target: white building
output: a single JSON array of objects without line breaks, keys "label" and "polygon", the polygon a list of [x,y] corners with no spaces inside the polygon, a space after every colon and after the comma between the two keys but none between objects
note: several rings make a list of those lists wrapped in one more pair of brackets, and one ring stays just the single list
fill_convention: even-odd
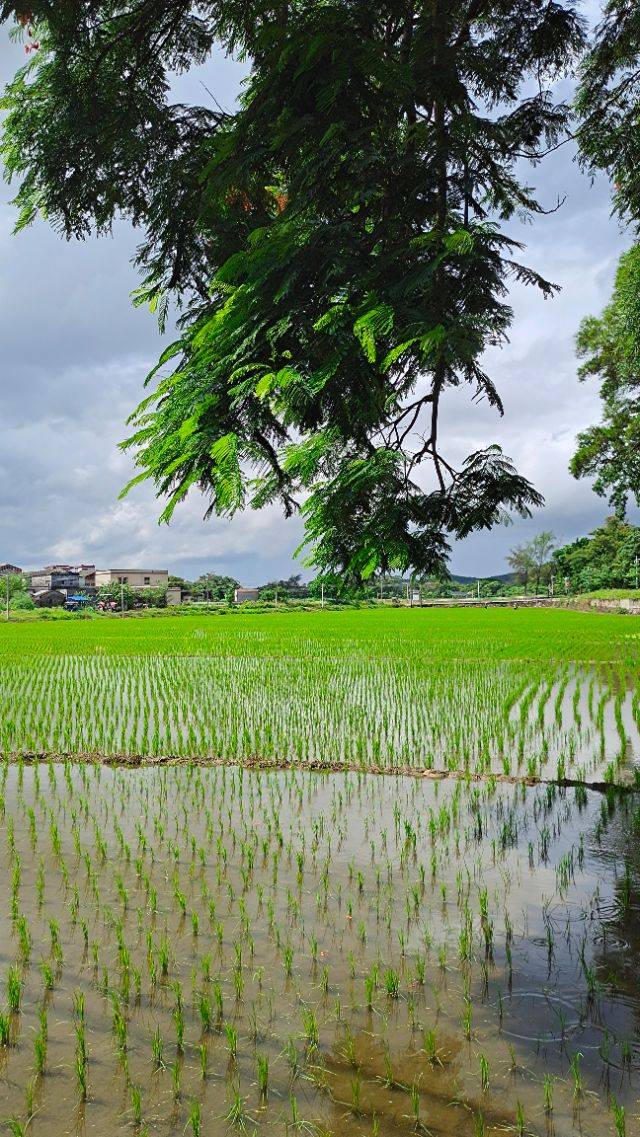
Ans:
[{"label": "white building", "polygon": [[164,587],[168,585],[168,570],[115,568],[117,569],[95,569],[95,586],[99,588],[113,584],[124,584],[135,590],[143,590],[147,588]]}]

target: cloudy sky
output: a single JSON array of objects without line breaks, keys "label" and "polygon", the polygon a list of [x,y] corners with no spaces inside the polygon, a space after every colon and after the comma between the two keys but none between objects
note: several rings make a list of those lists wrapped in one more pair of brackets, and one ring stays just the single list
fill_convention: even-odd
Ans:
[{"label": "cloudy sky", "polygon": [[[28,567],[59,560],[94,562],[102,566],[166,567],[189,578],[207,570],[229,573],[248,585],[301,570],[292,555],[302,533],[297,519],[285,521],[276,510],[249,512],[231,521],[202,521],[204,503],[195,493],[175,514],[171,527],[157,525],[158,506],[150,491],[140,486],[122,503],[116,496],[131,475],[133,463],[116,448],[126,433],[125,419],[139,400],[145,374],[158,355],[160,344],[154,317],[129,303],[138,279],[130,263],[137,236],[125,223],[108,238],[68,244],[40,221],[16,237],[10,187],[3,186],[0,201],[0,558]],[[611,218],[607,183],[589,183],[566,146],[529,175],[548,208],[567,195],[562,209],[522,229],[527,262],[563,288],[559,297],[549,302],[521,286],[513,290],[514,321],[510,345],[486,361],[506,404],[502,420],[489,407],[472,405],[466,392],[449,394],[442,421],[448,451],[457,457],[495,440],[545,496],[547,505],[530,520],[474,536],[455,546],[451,567],[457,573],[485,575],[506,571],[505,556],[511,546],[545,528],[553,530],[564,542],[590,530],[606,516],[606,503],[596,497],[587,483],[575,483],[566,470],[577,432],[600,415],[596,388],[577,383],[573,342],[581,317],[601,310],[610,292],[618,256],[631,240]],[[200,75],[181,78],[175,87],[178,99],[204,101],[202,77],[224,107],[231,108],[243,74],[239,65],[218,55]],[[0,28],[0,82],[5,82],[23,61],[22,47],[9,41],[7,27]]]}]

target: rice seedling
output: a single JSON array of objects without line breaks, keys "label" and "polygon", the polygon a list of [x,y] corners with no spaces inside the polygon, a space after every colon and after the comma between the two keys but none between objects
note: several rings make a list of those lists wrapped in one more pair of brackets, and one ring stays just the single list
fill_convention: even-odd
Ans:
[{"label": "rice seedling", "polygon": [[224,1117],[226,1121],[240,1129],[241,1132],[245,1132],[250,1118],[245,1106],[238,1083],[233,1083],[230,1088],[230,1102],[228,1110]]},{"label": "rice seedling", "polygon": [[45,1073],[47,1052],[47,1037],[39,1030],[34,1037],[34,1068],[37,1075],[41,1076]]},{"label": "rice seedling", "polygon": [[192,1137],[201,1137],[202,1129],[201,1112],[201,1108],[198,1101],[194,1101],[191,1105],[188,1123],[191,1129]]},{"label": "rice seedling", "polygon": [[28,1122],[23,1122],[13,1115],[12,1117],[7,1118],[6,1125],[11,1137],[27,1137],[28,1129]]},{"label": "rice seedling", "polygon": [[130,1095],[132,1119],[134,1127],[139,1129],[142,1121],[142,1094],[139,1086],[135,1085],[130,1085]]},{"label": "rice seedling", "polygon": [[547,1073],[544,1074],[544,1093],[545,1113],[549,1115],[553,1112],[553,1078]]},{"label": "rice seedling", "polygon": [[269,1061],[267,1055],[256,1055],[256,1068],[258,1088],[262,1100],[266,1100],[268,1096],[269,1074]]},{"label": "rice seedling", "polygon": [[481,1083],[481,1087],[484,1094],[489,1090],[489,1063],[486,1055],[480,1054],[479,1059]]},{"label": "rice seedling", "polygon": [[626,1114],[625,1107],[617,1102],[615,1098],[612,1098],[611,1106],[617,1137],[626,1137]]},{"label": "rice seedling", "polygon": [[232,1023],[225,1023],[225,1033],[227,1041],[227,1048],[229,1053],[230,1061],[234,1063],[237,1057],[238,1035],[237,1029]]},{"label": "rice seedling", "polygon": [[582,1074],[580,1066],[580,1063],[583,1056],[581,1052],[577,1052],[570,1058],[570,1067],[574,1088],[574,1097],[576,1098],[580,1096],[582,1092]]},{"label": "rice seedling", "polygon": [[[462,1087],[441,1106],[451,1132],[521,1127],[542,1112],[564,1120],[576,1077],[553,1078],[569,1038],[594,1084],[619,1061],[625,1074],[616,1095],[628,1119],[637,1083],[633,1049],[635,996],[625,988],[618,926],[634,917],[638,883],[631,850],[640,830],[633,795],[504,783],[499,776],[525,777],[528,767],[548,778],[594,776],[612,761],[614,783],[625,767],[616,763],[622,725],[633,752],[640,712],[621,665],[563,664],[558,639],[505,638],[500,657],[493,638],[503,616],[492,611],[493,630],[473,642],[417,637],[410,627],[401,654],[392,635],[347,635],[353,616],[333,628],[321,653],[308,618],[282,625],[216,622],[186,642],[182,616],[168,645],[161,620],[146,650],[147,623],[123,622],[117,650],[43,651],[36,657],[2,656],[0,670],[13,694],[10,711],[0,684],[0,753],[22,749],[134,754],[183,757],[182,763],[111,769],[98,762],[0,763],[0,811],[4,810],[5,926],[0,925],[0,946],[21,990],[13,1010],[8,973],[0,1035],[6,1072],[3,1114],[24,1118],[24,1099],[13,1088],[27,1038],[45,1111],[59,1092],[79,1102],[92,1129],[116,1134],[142,1122],[142,1101],[152,1101],[157,1129],[205,1131],[205,1104],[194,1126],[193,1103],[206,1091],[206,1115],[253,1127],[246,1103],[254,1094],[267,1130],[311,1130],[300,1103],[321,1116],[338,1083],[348,1131],[390,1131],[401,1100],[414,1130],[429,1129],[422,1079],[482,1088],[482,1114]],[[73,1063],[89,1051],[101,1078],[117,1075],[129,1098],[125,1115],[110,1095],[89,1093]],[[506,1051],[515,1035],[511,1066],[532,1075],[518,1080],[519,1114],[500,1091]],[[605,1133],[616,1121],[605,1087],[588,1098],[594,1127]],[[292,767],[259,771],[190,762],[211,755],[240,762],[256,757]],[[37,992],[55,1008],[55,1077],[50,1077],[54,1049],[38,1022]],[[370,776],[369,766],[445,772],[443,780]],[[588,638],[589,660],[613,653],[611,633],[605,645]],[[30,971],[27,945],[45,945],[38,973]],[[566,964],[580,990],[563,1003]],[[540,964],[548,973],[548,998],[537,997]],[[599,1031],[599,1051],[581,1041],[592,1026]],[[623,649],[634,659],[634,638]],[[580,1022],[571,1016],[579,997]]]},{"label": "rice seedling", "polygon": [[179,1061],[177,1061],[171,1066],[172,1076],[172,1089],[174,1101],[179,1101],[181,1096],[181,1065]]},{"label": "rice seedling", "polygon": [[399,975],[393,970],[389,969],[385,974],[384,980],[385,986],[388,996],[392,999],[397,999],[399,996]]},{"label": "rice seedling", "polygon": [[6,980],[6,993],[9,1009],[12,1014],[16,1014],[19,1012],[21,1003],[23,984],[21,973],[17,965],[13,965],[8,968]]}]

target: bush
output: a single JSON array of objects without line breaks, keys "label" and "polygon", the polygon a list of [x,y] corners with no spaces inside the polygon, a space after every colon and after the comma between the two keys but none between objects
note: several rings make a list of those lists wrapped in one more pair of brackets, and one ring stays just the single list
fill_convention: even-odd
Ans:
[{"label": "bush", "polygon": [[28,611],[35,610],[36,606],[32,598],[29,593],[25,591],[21,591],[13,596],[10,601],[10,609],[17,611]]}]

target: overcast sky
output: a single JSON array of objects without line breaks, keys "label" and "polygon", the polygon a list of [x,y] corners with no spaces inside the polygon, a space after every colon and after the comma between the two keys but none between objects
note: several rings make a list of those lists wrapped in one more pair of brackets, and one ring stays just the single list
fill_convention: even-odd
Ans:
[{"label": "overcast sky", "polygon": [[[276,509],[242,514],[232,521],[201,521],[205,503],[195,493],[177,510],[170,527],[156,525],[159,508],[150,490],[140,486],[122,503],[116,497],[132,472],[132,460],[116,447],[126,434],[125,419],[140,399],[144,376],[158,355],[160,343],[154,317],[130,304],[129,294],[139,281],[130,261],[137,240],[134,232],[122,223],[110,238],[67,243],[40,221],[17,237],[12,234],[16,211],[10,206],[11,189],[3,186],[0,201],[0,558],[31,568],[50,561],[86,561],[105,567],[166,567],[189,578],[208,570],[229,573],[249,585],[302,570],[292,555],[302,533],[298,519],[285,521]],[[506,571],[505,555],[513,544],[549,528],[565,542],[600,524],[608,510],[586,482],[575,482],[566,470],[577,432],[600,416],[596,387],[577,383],[573,339],[582,316],[600,311],[609,297],[618,256],[631,240],[611,218],[608,185],[603,181],[590,185],[566,146],[528,176],[546,207],[567,195],[562,209],[521,230],[526,262],[563,287],[558,298],[545,302],[533,289],[513,288],[515,317],[509,346],[485,361],[506,403],[504,419],[485,406],[470,403],[468,391],[449,393],[443,415],[445,451],[457,458],[495,440],[545,496],[547,505],[530,520],[476,535],[454,547],[452,571],[480,576]],[[242,77],[241,66],[219,55],[203,70],[206,83],[224,107],[231,109]],[[7,26],[0,28],[0,82],[4,83],[24,59],[21,46],[9,42]],[[198,75],[177,82],[177,98],[202,102],[207,98]]]}]

